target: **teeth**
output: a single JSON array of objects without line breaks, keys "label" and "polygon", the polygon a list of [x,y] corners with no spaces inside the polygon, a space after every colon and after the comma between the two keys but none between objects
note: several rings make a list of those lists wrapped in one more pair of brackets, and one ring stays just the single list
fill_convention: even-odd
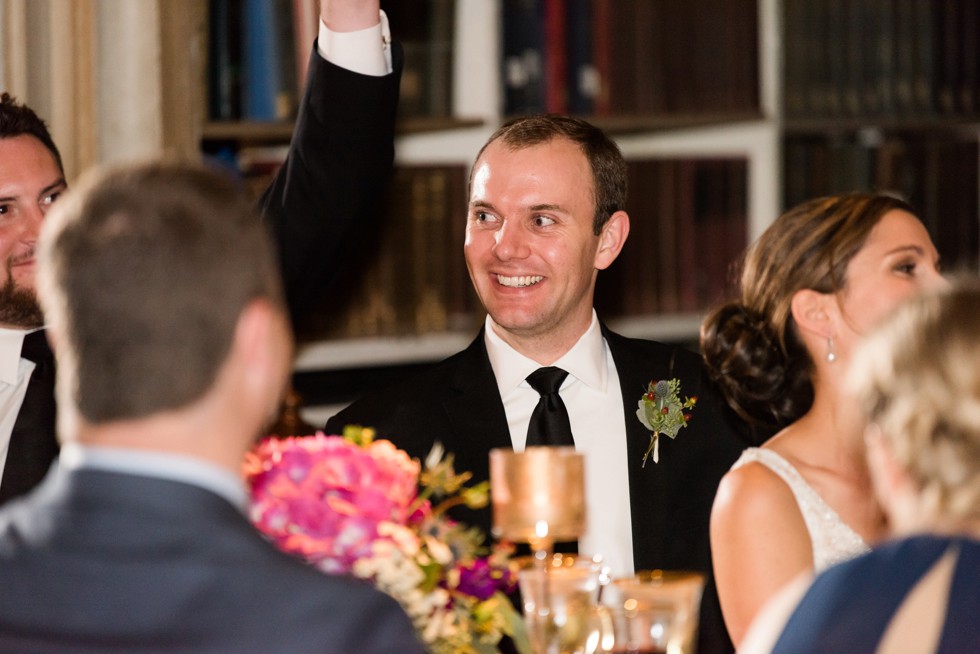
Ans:
[{"label": "teeth", "polygon": [[520,276],[506,277],[501,275],[497,275],[498,281],[501,285],[509,287],[525,287],[533,285],[543,280],[543,276]]}]

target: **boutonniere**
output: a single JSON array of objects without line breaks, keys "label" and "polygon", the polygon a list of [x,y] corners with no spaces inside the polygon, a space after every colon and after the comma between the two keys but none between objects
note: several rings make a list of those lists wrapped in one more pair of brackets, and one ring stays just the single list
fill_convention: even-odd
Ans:
[{"label": "boutonniere", "polygon": [[668,380],[651,381],[646,391],[641,398],[638,405],[637,418],[652,432],[650,441],[643,458],[643,467],[652,451],[654,464],[659,461],[659,437],[662,433],[674,439],[681,428],[686,427],[691,417],[690,410],[696,406],[697,396],[687,397],[682,402],[679,397],[680,381],[676,378]]}]

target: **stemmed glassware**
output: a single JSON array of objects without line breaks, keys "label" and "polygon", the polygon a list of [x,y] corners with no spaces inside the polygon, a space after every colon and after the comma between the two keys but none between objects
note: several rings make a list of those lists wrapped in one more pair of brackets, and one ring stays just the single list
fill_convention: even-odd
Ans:
[{"label": "stemmed glassware", "polygon": [[584,635],[584,621],[597,598],[599,568],[587,561],[576,563],[574,558],[567,559],[572,565],[564,565],[561,555],[553,556],[554,543],[576,540],[584,533],[586,522],[584,487],[584,457],[571,447],[527,447],[522,453],[497,448],[490,453],[490,476],[494,536],[514,542],[528,542],[533,553],[533,562],[520,573],[525,616],[532,645],[538,654],[559,654],[582,651],[578,646],[580,632]]}]

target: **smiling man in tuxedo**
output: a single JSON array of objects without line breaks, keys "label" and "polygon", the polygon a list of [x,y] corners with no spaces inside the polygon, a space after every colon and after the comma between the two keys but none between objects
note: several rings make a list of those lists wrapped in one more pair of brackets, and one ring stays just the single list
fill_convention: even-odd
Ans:
[{"label": "smiling man in tuxedo", "polygon": [[[328,432],[339,432],[346,423],[371,426],[415,457],[424,457],[436,440],[455,455],[456,466],[482,480],[489,478],[489,451],[493,448],[523,449],[526,445],[571,444],[586,457],[587,532],[579,542],[580,552],[603,555],[617,576],[652,568],[699,570],[710,577],[709,515],[717,484],[744,447],[727,421],[723,404],[704,377],[699,356],[683,348],[617,335],[599,321],[592,306],[597,275],[615,260],[628,238],[630,217],[625,213],[627,166],[618,148],[601,130],[580,119],[548,115],[515,119],[493,134],[478,155],[472,170],[464,252],[471,280],[488,314],[484,329],[467,349],[401,383],[355,402],[327,423]],[[690,423],[674,440],[661,438],[659,463],[643,462],[651,434],[636,416],[637,404],[650,381],[678,378],[683,395],[700,396]],[[731,649],[711,585],[703,602],[700,652],[716,653]],[[458,513],[458,517],[489,531],[490,509]]]},{"label": "smiling man in tuxedo", "polygon": [[[306,87],[287,160],[262,198],[261,209],[276,236],[291,318],[297,326],[309,310],[320,303],[336,274],[343,268],[351,240],[361,238],[390,172],[394,154],[394,123],[402,61],[401,50],[392,42],[378,0],[322,0],[320,11],[320,33],[311,55]],[[54,361],[44,336],[43,317],[34,298],[34,251],[44,214],[66,187],[60,155],[43,121],[31,110],[4,93],[0,108],[0,258],[0,391],[0,505],[38,485],[59,451],[55,436]]]}]

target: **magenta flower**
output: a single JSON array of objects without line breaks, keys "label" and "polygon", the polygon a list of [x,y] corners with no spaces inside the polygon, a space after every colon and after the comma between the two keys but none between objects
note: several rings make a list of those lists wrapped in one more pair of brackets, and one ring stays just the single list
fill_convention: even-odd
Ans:
[{"label": "magenta flower", "polygon": [[[387,440],[373,440],[372,430],[347,429],[344,436],[314,436],[264,440],[246,457],[245,476],[252,495],[250,512],[253,523],[280,549],[299,557],[327,573],[353,574],[369,580],[402,603],[422,639],[435,654],[481,651],[484,643],[496,643],[504,635],[522,634],[523,624],[510,602],[498,590],[512,591],[515,582],[505,559],[479,559],[481,537],[456,524],[444,514],[448,507],[462,502],[455,497],[466,490],[465,475],[455,476],[449,459],[422,474],[420,464]],[[482,648],[474,649],[478,637]]]}]

